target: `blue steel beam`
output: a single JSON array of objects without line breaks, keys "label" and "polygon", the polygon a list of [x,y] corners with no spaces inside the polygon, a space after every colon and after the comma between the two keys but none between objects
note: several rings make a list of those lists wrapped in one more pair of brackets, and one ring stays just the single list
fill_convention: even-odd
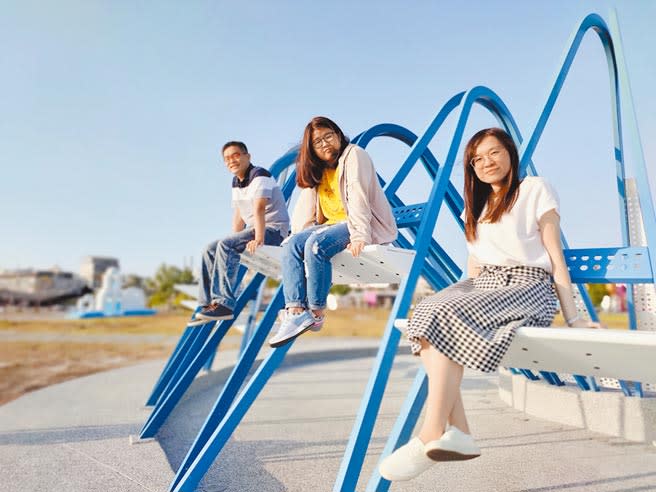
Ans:
[{"label": "blue steel beam", "polygon": [[[186,368],[184,372],[171,389],[163,395],[147,422],[142,429],[140,435],[142,439],[153,437],[168,417],[170,413],[191,384],[211,353],[216,350],[220,342],[234,320],[224,320],[217,323],[218,326],[196,353],[191,362]],[[236,300],[235,312],[239,312],[249,299],[253,297],[265,277],[258,273],[249,283]]]},{"label": "blue steel beam", "polygon": [[174,370],[171,368],[177,364],[182,355],[186,351],[185,347],[189,343],[189,339],[195,328],[186,326],[172,353],[164,367],[160,376],[154,386],[146,402],[145,406],[151,406],[155,405],[161,393],[173,374]]},{"label": "blue steel beam", "polygon": [[[282,286],[279,286],[255,332],[248,342],[238,362],[223,387],[222,391],[178,469],[170,487],[171,491],[176,487],[198,457],[205,446],[211,441],[216,430],[221,424],[233,401],[249,372],[276,318],[278,311],[284,307],[284,299]],[[222,446],[209,446],[205,452],[204,462],[213,462],[222,448]],[[238,418],[240,422],[243,415]],[[202,474],[207,471],[203,469]],[[272,373],[275,368],[271,368]],[[214,453],[212,457],[208,455]]]},{"label": "blue steel beam", "polygon": [[206,442],[202,444],[201,450],[180,478],[176,476],[176,480],[171,486],[170,490],[176,492],[194,491],[198,484],[221,450],[226,444],[241,420],[274,372],[281,364],[287,352],[294,343],[293,339],[290,343],[270,351],[268,355],[251,379],[234,405],[230,407],[217,428]]},{"label": "blue steel beam", "polygon": [[417,421],[421,414],[428,393],[427,377],[423,368],[419,368],[407,397],[402,406],[401,410],[384,448],[380,459],[371,476],[366,488],[366,492],[387,492],[391,483],[380,476],[379,469],[380,461],[386,456],[390,454],[398,447],[409,440]]},{"label": "blue steel beam", "polygon": [[155,407],[147,422],[153,417],[162,401],[163,401],[193,360],[197,353],[210,335],[215,325],[214,321],[208,321],[207,323],[195,327],[189,338],[189,343],[185,346],[177,363],[171,367],[170,376],[162,385],[162,389],[155,403]]},{"label": "blue steel beam", "polygon": [[[160,402],[164,400],[180,379],[194,359],[197,353],[201,348],[209,336],[215,326],[218,326],[215,321],[209,321],[206,323],[193,327],[187,343],[182,347],[176,360],[172,362],[161,382],[157,391],[157,398],[155,402],[155,408],[146,423],[157,413]],[[240,266],[237,278],[238,285],[244,277],[246,269]],[[208,359],[213,358],[214,352],[209,354]],[[205,364],[208,364],[206,359]]]},{"label": "blue steel beam", "polygon": [[[400,293],[396,298],[361,404],[338,474],[333,490],[343,492],[355,490],[376,418],[400,338],[400,332],[394,326],[394,320],[406,316],[419,275],[428,252],[429,245],[438,216],[448,188],[450,174],[455,161],[471,106],[477,99],[487,94],[483,88],[475,88],[466,95],[445,164],[437,171],[415,242],[416,253],[411,269],[399,288]],[[419,140],[414,144],[406,161],[417,162],[420,158],[448,115],[462,100],[463,96],[450,99],[449,106],[444,106]],[[407,173],[412,166],[403,164],[402,169]]]},{"label": "blue steel beam", "polygon": [[[628,72],[622,46],[622,39],[616,12],[612,9],[609,16],[609,23],[615,48],[615,55],[620,93],[623,102],[622,109],[624,123],[627,129],[625,140],[628,148],[633,158],[632,169],[635,178],[642,215],[642,224],[644,228],[646,244],[637,246],[647,246],[652,253],[650,260],[652,272],[656,275],[656,215],[649,185],[649,181],[646,164],[642,147],[640,133],[636,118]],[[630,312],[634,314],[630,328],[636,329],[635,312],[633,308]]]}]

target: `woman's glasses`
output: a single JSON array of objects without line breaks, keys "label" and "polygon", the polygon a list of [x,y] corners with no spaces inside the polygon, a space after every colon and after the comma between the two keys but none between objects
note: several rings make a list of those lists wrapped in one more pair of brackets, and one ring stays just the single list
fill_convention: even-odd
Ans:
[{"label": "woman's glasses", "polygon": [[490,161],[495,161],[501,156],[502,150],[501,148],[495,148],[490,150],[487,154],[477,155],[472,158],[469,163],[473,168],[477,169],[481,169],[484,165],[487,159],[492,160]]},{"label": "woman's glasses", "polygon": [[314,148],[318,148],[322,146],[322,143],[330,144],[334,141],[336,137],[335,133],[331,131],[320,137],[312,141],[312,144]]}]

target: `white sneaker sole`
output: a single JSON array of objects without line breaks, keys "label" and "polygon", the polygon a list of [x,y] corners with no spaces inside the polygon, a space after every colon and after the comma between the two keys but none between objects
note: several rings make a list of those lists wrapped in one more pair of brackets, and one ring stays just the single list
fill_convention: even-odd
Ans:
[{"label": "white sneaker sole", "polygon": [[281,339],[276,339],[276,335],[269,340],[269,345],[273,348],[277,348],[286,344],[301,335],[307,331],[312,329],[314,322],[309,324],[299,326],[297,330],[286,335],[286,337]]},{"label": "white sneaker sole", "polygon": [[213,322],[214,320],[205,319],[201,319],[197,318],[197,319],[189,321],[186,326],[198,326],[207,324]]},{"label": "white sneaker sole", "polygon": [[476,458],[480,456],[480,452],[475,454],[466,454],[451,450],[436,448],[425,451],[427,456],[434,461],[459,461],[470,460]]},{"label": "white sneaker sole", "polygon": [[200,314],[198,314],[196,318],[201,319],[207,321],[214,321],[225,320],[234,319],[234,315],[230,314],[231,315],[216,316],[212,316],[212,317]]}]

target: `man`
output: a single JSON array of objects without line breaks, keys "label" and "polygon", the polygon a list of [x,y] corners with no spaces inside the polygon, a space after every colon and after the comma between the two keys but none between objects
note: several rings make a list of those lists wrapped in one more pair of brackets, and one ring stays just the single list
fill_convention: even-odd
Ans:
[{"label": "man", "polygon": [[223,159],[229,171],[234,175],[232,183],[233,234],[209,244],[203,251],[199,295],[198,299],[201,309],[195,316],[190,325],[198,325],[213,320],[232,319],[236,297],[235,292],[240,255],[245,250],[254,253],[256,248],[264,244],[278,246],[288,234],[290,221],[282,191],[275,180],[266,169],[254,166],[250,161],[251,157],[244,142],[230,141],[224,145],[222,151]]}]

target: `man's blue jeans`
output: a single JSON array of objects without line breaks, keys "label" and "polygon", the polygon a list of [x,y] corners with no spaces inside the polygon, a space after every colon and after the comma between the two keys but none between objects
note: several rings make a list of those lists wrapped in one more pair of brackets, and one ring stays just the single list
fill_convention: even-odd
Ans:
[{"label": "man's blue jeans", "polygon": [[[240,255],[245,249],[248,242],[254,239],[255,233],[254,228],[250,227],[236,233],[211,243],[203,250],[202,259],[201,274],[198,301],[201,306],[206,306],[212,302],[216,302],[232,310],[235,304],[236,298],[235,290],[240,259]],[[264,243],[268,245],[280,245],[284,236],[276,229],[266,227]]]},{"label": "man's blue jeans", "polygon": [[343,222],[338,224],[313,226],[293,235],[283,244],[282,269],[283,288],[286,307],[299,307],[316,310],[324,309],[331,284],[332,276],[332,270],[331,259],[338,253],[344,250],[350,242],[350,237],[347,224]]}]

